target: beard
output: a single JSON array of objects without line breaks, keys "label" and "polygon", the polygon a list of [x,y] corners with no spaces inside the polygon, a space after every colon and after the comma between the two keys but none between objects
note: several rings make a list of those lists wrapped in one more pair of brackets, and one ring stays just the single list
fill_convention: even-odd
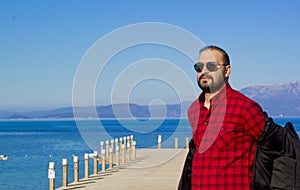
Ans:
[{"label": "beard", "polygon": [[220,90],[224,86],[226,82],[225,83],[225,78],[220,76],[221,77],[215,77],[215,78],[209,75],[206,75],[204,76],[208,79],[205,81],[201,81],[201,79],[204,75],[202,75],[197,79],[198,85],[203,92],[206,93],[214,93]]}]

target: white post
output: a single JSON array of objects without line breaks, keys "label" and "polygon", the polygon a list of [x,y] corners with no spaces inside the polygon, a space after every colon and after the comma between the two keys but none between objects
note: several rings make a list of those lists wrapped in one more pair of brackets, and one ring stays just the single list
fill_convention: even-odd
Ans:
[{"label": "white post", "polygon": [[102,162],[101,163],[102,167],[102,172],[105,172],[106,166],[106,151],[104,150],[102,150],[101,155],[102,160],[101,158]]},{"label": "white post", "polygon": [[[128,137],[127,135],[127,146],[129,142],[129,146],[131,144],[130,139],[129,135]],[[129,147],[130,149],[130,146]]]},{"label": "white post", "polygon": [[158,135],[158,149],[161,149],[162,136],[160,135]]},{"label": "white post", "polygon": [[48,174],[49,182],[49,188],[50,190],[54,190],[55,188],[55,169],[54,164],[55,166],[54,162],[49,162]]},{"label": "white post", "polygon": [[84,163],[85,167],[85,178],[88,178],[89,176],[89,155],[90,154],[86,153],[84,155],[85,165]]},{"label": "white post", "polygon": [[111,148],[109,148],[109,169],[112,169],[113,157],[113,149]]},{"label": "white post", "polygon": [[133,135],[130,135],[131,149],[133,144],[134,138],[133,140]]},{"label": "white post", "polygon": [[133,135],[130,135],[131,140],[133,143]]},{"label": "white post", "polygon": [[120,146],[116,146],[116,150],[115,155],[116,153],[115,157],[116,155],[116,166],[119,166],[120,165],[119,154],[119,150],[120,152],[119,147]]},{"label": "white post", "polygon": [[125,152],[126,150],[127,142],[126,141],[126,137],[123,137],[123,141],[125,141],[123,143],[125,147]]},{"label": "white post", "polygon": [[109,152],[109,142],[110,141],[106,140],[106,158],[108,158],[109,154],[108,156]]},{"label": "white post", "polygon": [[123,143],[122,148],[121,152],[122,151],[121,155],[122,159],[121,158],[121,163],[125,163],[125,146]]},{"label": "white post", "polygon": [[122,144],[123,146],[122,142],[122,138],[119,138],[120,144],[120,154],[122,150]]},{"label": "white post", "polygon": [[63,187],[67,187],[68,183],[68,164],[67,159],[62,159],[63,173],[63,184],[62,182],[63,186]]},{"label": "white post", "polygon": [[96,151],[95,150],[93,155],[94,161],[94,175],[97,175],[98,171],[98,152]]},{"label": "white post", "polygon": [[109,146],[113,149],[111,150],[114,150],[114,139],[110,139],[112,140],[109,142],[111,142],[111,146]]},{"label": "white post", "polygon": [[127,160],[130,161],[131,159],[131,153],[130,142],[128,142],[127,145]]},{"label": "white post", "polygon": [[189,150],[189,139],[190,138],[186,137],[186,150]]},{"label": "white post", "polygon": [[118,138],[115,138],[115,147],[119,146],[118,142]]},{"label": "white post", "polygon": [[100,144],[100,154],[104,148],[104,141],[101,141]]},{"label": "white post", "polygon": [[79,181],[79,163],[78,156],[74,156],[73,158],[74,168],[74,181],[75,183]]},{"label": "white post", "polygon": [[175,137],[175,149],[178,149],[178,137]]},{"label": "white post", "polygon": [[136,160],[136,141],[133,141],[132,144],[132,160]]}]

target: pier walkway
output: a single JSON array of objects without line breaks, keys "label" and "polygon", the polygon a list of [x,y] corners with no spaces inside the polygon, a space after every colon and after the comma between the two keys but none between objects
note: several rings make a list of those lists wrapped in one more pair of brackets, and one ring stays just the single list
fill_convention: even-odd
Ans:
[{"label": "pier walkway", "polygon": [[183,166],[187,151],[186,149],[137,149],[136,154],[136,160],[129,161],[121,165],[110,170],[104,172],[100,172],[96,175],[92,175],[86,179],[81,179],[76,183],[72,183],[65,187],[58,188],[58,190],[101,190],[154,190],[176,190],[177,188]]}]

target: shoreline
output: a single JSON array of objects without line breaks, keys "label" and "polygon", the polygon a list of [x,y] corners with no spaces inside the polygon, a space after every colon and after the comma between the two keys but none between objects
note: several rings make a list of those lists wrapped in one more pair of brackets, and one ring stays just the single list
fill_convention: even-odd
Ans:
[{"label": "shoreline", "polygon": [[[144,118],[136,118],[130,117],[132,118],[32,118],[24,119],[26,118],[14,119],[0,119],[0,123],[2,121],[78,121],[98,121],[121,120],[135,120],[141,122],[145,122],[151,120],[185,120],[189,118],[185,117],[162,117]],[[279,118],[286,119],[300,119],[300,116],[269,116],[275,119],[281,119]]]},{"label": "shoreline", "polygon": [[[145,121],[154,120],[172,120],[185,119],[189,119],[186,117],[170,117],[162,118],[164,117],[158,118],[160,117],[156,117],[154,118],[149,118],[151,119],[145,118],[108,118],[37,118],[19,119],[0,119],[0,121],[77,121],[75,120],[82,121],[101,121],[101,120],[105,121],[114,120],[136,120],[140,122],[144,122],[145,119]],[[299,117],[300,119],[300,116]]]}]

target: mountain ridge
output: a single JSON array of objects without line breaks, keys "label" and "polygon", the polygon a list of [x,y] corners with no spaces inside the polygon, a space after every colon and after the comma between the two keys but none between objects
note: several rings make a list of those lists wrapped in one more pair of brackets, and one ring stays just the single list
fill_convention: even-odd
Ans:
[{"label": "mountain ridge", "polygon": [[[239,91],[260,104],[263,110],[267,112],[271,116],[295,116],[300,117],[300,80],[291,82],[279,83],[264,85],[254,85],[248,86],[240,90]],[[76,117],[85,118],[95,118],[95,109],[96,111],[96,115],[100,118],[145,118],[156,117],[165,118],[186,117],[186,113],[189,106],[192,102],[190,101],[175,104],[159,105],[141,105],[133,103],[126,103],[103,105],[98,106],[76,107]],[[0,111],[0,119],[67,119],[74,118],[73,107],[69,106],[50,110],[19,112],[11,112]]]},{"label": "mountain ridge", "polygon": [[255,101],[259,103],[262,107],[269,115],[276,116],[300,116],[300,80],[297,81],[280,83],[271,84],[267,85],[255,85],[249,86],[240,90],[240,92],[244,94]]}]

